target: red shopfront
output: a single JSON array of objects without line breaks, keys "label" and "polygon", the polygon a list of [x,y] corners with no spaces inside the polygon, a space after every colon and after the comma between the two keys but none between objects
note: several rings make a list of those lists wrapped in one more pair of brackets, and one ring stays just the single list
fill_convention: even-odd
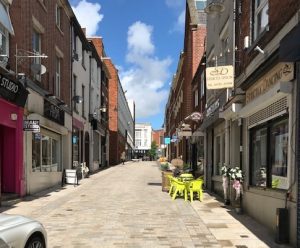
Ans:
[{"label": "red shopfront", "polygon": [[23,196],[26,192],[24,171],[23,166],[23,107],[26,101],[28,93],[21,83],[12,80],[1,74],[0,71],[0,164],[1,182],[0,180],[1,188],[1,196],[5,193],[14,193]]}]

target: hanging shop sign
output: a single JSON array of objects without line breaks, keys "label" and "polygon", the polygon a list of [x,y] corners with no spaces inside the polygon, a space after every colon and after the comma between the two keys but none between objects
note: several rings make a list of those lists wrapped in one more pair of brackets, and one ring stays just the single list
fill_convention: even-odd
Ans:
[{"label": "hanging shop sign", "polygon": [[170,145],[171,139],[170,137],[169,137],[165,137],[164,140],[164,144],[168,145],[169,143]]},{"label": "hanging shop sign", "polygon": [[211,67],[206,68],[206,83],[207,89],[215,89],[230,88],[234,87],[234,72],[233,67],[234,66],[230,65],[229,66],[225,66]]},{"label": "hanging shop sign", "polygon": [[277,83],[280,82],[288,82],[294,79],[294,64],[292,63],[279,63],[255,84],[246,91],[246,103],[248,103],[254,99],[268,91],[271,88]]},{"label": "hanging shop sign", "polygon": [[39,133],[40,131],[40,125],[39,120],[23,120],[23,131],[30,131],[35,133]]},{"label": "hanging shop sign", "polygon": [[18,81],[14,81],[10,79],[7,76],[3,75],[0,71],[0,96],[9,101],[16,104],[17,106],[24,107],[25,104],[27,99],[28,93],[28,92],[24,86]]},{"label": "hanging shop sign", "polygon": [[60,108],[48,101],[49,100],[44,99],[44,116],[53,121],[61,125],[64,125],[65,120],[64,115],[64,111],[60,109]]}]

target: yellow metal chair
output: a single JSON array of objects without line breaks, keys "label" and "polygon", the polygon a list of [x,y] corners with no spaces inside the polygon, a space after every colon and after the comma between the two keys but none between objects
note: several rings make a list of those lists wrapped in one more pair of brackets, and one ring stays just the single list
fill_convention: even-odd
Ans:
[{"label": "yellow metal chair", "polygon": [[175,190],[172,196],[172,198],[174,201],[178,193],[181,195],[185,194],[184,195],[184,200],[187,201],[187,194],[186,183],[182,182],[181,182],[177,179],[174,178],[172,181],[172,182],[174,186]]},{"label": "yellow metal chair", "polygon": [[191,203],[193,200],[194,192],[196,192],[198,196],[199,200],[199,201],[203,201],[203,190],[202,188],[203,184],[203,180],[199,179],[191,181],[190,181],[188,186],[188,190],[190,194]]},{"label": "yellow metal chair", "polygon": [[173,191],[175,190],[175,186],[174,181],[173,183],[174,177],[171,175],[166,176],[168,177],[170,185],[169,191],[169,195],[171,196]]}]

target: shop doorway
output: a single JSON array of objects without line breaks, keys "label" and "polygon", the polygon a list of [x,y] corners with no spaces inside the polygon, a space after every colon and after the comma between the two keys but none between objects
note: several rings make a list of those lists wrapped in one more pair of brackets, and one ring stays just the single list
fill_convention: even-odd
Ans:
[{"label": "shop doorway", "polygon": [[15,165],[16,163],[15,159],[16,149],[15,143],[16,137],[15,129],[7,127],[0,125],[0,166],[1,172],[0,170],[1,178],[1,195],[3,195],[3,193],[15,193],[16,191],[16,169]]},{"label": "shop doorway", "polygon": [[85,132],[85,158],[86,166],[89,167],[89,133],[87,132]]}]

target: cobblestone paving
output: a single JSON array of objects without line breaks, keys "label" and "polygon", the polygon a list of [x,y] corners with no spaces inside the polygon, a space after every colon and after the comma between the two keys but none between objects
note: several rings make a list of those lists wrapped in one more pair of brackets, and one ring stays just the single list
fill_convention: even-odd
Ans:
[{"label": "cobblestone paving", "polygon": [[[30,197],[11,208],[1,208],[2,212],[13,214],[20,214],[32,217],[42,222],[48,232],[48,246],[53,248],[68,247],[82,248],[89,247],[97,247],[102,248],[111,247],[146,248],[213,247],[269,247],[244,228],[221,211],[227,211],[217,206],[211,208],[209,204],[213,199],[206,194],[204,203],[196,202],[190,203],[180,199],[172,201],[168,194],[161,191],[161,173],[154,162],[141,162],[139,163],[130,163],[109,168],[81,181],[80,186],[69,185],[61,189],[44,194]],[[241,234],[248,236],[248,246],[243,246]],[[230,233],[235,232],[234,238]]]}]

